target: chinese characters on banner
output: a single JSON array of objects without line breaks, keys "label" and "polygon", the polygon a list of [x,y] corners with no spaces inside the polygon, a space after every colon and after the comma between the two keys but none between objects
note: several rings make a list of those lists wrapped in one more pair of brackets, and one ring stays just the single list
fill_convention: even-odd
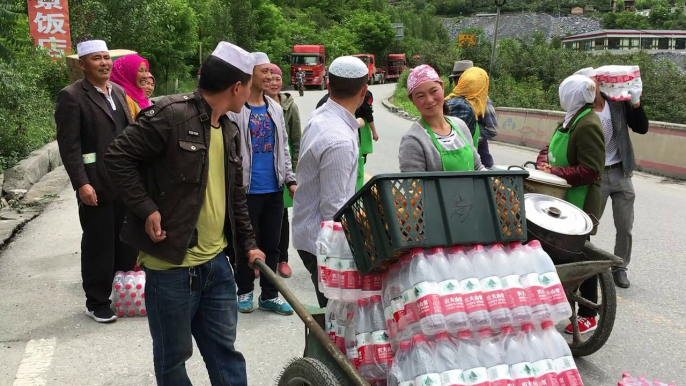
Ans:
[{"label": "chinese characters on banner", "polygon": [[48,50],[48,52],[53,59],[62,57],[71,51],[71,43],[68,6],[68,0],[28,0],[28,9],[30,33],[36,44]]}]

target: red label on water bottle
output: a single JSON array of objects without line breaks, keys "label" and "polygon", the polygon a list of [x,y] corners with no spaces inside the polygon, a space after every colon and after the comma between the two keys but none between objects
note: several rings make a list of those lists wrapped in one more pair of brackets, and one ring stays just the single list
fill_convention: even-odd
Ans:
[{"label": "red label on water bottle", "polygon": [[532,363],[538,386],[559,386],[553,362],[551,359],[544,359]]},{"label": "red label on water bottle", "polygon": [[403,300],[404,304],[405,318],[408,324],[412,324],[417,322],[418,320],[417,316],[415,312],[415,304],[414,289],[412,288],[403,292]]},{"label": "red label on water bottle", "polygon": [[373,355],[374,363],[379,364],[383,364],[387,363],[393,359],[393,354],[388,334],[384,330],[372,332]]},{"label": "red label on water bottle", "polygon": [[460,286],[462,290],[462,297],[464,302],[465,308],[467,313],[472,313],[486,310],[486,304],[483,297],[479,280],[475,278],[470,278],[461,281]]},{"label": "red label on water bottle", "polygon": [[361,365],[368,365],[373,363],[373,358],[371,337],[371,333],[360,333],[355,336],[356,341],[356,345],[358,353],[358,359]]},{"label": "red label on water bottle", "polygon": [[550,304],[555,305],[562,303],[566,303],[568,301],[563,287],[556,272],[549,272],[540,275],[540,281],[544,288],[548,297]]},{"label": "red label on water bottle", "polygon": [[529,303],[526,291],[524,289],[521,284],[520,279],[518,275],[508,275],[510,276],[503,277],[501,281],[505,295],[507,303],[511,309],[515,309],[522,306],[527,306]]},{"label": "red label on water bottle", "polygon": [[484,297],[485,297],[487,306],[490,311],[494,311],[500,309],[508,307],[504,292],[501,283],[500,278],[496,276],[483,278],[480,282]]},{"label": "red label on water bottle", "polygon": [[357,289],[358,279],[359,273],[355,264],[354,260],[347,260],[342,263],[342,267],[341,274],[339,280],[341,289]]},{"label": "red label on water bottle", "polygon": [[560,386],[584,386],[582,381],[577,368],[573,359],[571,356],[565,356],[556,359],[553,361],[557,372],[557,379]]},{"label": "red label on water bottle", "polygon": [[437,284],[434,282],[424,282],[416,284],[414,288],[416,301],[415,304],[419,319],[424,318],[430,315],[440,314],[442,313],[441,300],[438,290]]},{"label": "red label on water bottle", "polygon": [[454,313],[466,311],[463,298],[460,293],[459,282],[456,280],[451,279],[443,281],[438,284],[439,289],[439,293],[441,297],[441,304],[444,315],[450,315]]},{"label": "red label on water bottle", "polygon": [[397,324],[400,324],[401,319],[404,320],[405,318],[405,313],[404,302],[402,296],[400,296],[393,299],[392,298],[391,305],[393,314],[393,318]]},{"label": "red label on water bottle", "polygon": [[373,287],[373,275],[360,275],[361,279],[361,289],[365,291],[372,291]]},{"label": "red label on water bottle", "polygon": [[548,304],[548,298],[545,290],[541,284],[539,278],[539,274],[534,272],[526,275],[524,279],[525,281],[526,289],[529,295],[530,301],[530,305],[533,307],[543,304]]}]

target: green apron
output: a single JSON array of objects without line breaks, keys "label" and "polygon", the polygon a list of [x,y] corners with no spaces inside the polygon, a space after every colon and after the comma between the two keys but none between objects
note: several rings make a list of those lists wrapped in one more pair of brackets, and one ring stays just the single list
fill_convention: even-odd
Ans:
[{"label": "green apron", "polygon": [[[570,136],[576,125],[581,118],[590,113],[592,109],[588,108],[575,119],[566,132],[561,132],[562,126],[558,127],[550,141],[548,152],[548,161],[551,166],[555,166],[564,167],[571,166],[567,157]],[[587,194],[589,189],[589,185],[583,185],[574,187],[568,188],[565,195],[565,200],[581,209],[583,209]]]},{"label": "green apron", "polygon": [[475,122],[475,131],[472,138],[473,139],[474,147],[477,148],[478,148],[478,143],[480,135],[480,127],[478,123],[479,122]]},{"label": "green apron", "polygon": [[[289,208],[293,206],[293,200],[290,195],[290,192],[287,186],[284,189],[284,199],[283,197],[284,204],[284,208]],[[291,154],[291,158],[293,157],[292,154],[292,148],[290,140],[288,141],[289,147],[289,154]],[[292,171],[295,173],[295,170]]]},{"label": "green apron", "polygon": [[365,119],[365,125],[360,128],[359,127],[360,145],[360,155],[364,155],[373,153],[373,137],[370,125]]},{"label": "green apron", "polygon": [[464,148],[453,150],[444,150],[442,146],[438,141],[434,133],[425,121],[421,119],[422,126],[426,129],[440,155],[443,167],[443,171],[474,171],[474,157],[472,149],[459,130],[447,118],[446,120],[465,144]]}]

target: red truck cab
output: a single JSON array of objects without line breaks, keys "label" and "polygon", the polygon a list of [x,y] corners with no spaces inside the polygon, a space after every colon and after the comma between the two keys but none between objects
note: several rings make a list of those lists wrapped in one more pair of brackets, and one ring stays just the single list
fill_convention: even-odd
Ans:
[{"label": "red truck cab", "polygon": [[326,88],[326,57],[324,45],[294,45],[291,56],[291,82],[297,90],[297,83],[296,74],[300,68],[305,72],[305,87],[311,86],[315,86],[322,90]]},{"label": "red truck cab", "polygon": [[386,79],[390,80],[397,81],[402,73],[406,70],[407,66],[407,58],[406,54],[388,54],[386,62]]},{"label": "red truck cab", "polygon": [[352,56],[354,56],[359,58],[365,63],[368,68],[369,74],[369,84],[384,83],[385,77],[385,72],[382,67],[376,68],[376,62],[374,54],[357,54]]}]

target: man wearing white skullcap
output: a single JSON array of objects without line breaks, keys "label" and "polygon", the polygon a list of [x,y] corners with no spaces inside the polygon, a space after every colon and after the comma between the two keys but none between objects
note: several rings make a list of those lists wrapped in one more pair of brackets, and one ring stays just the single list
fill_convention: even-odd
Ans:
[{"label": "man wearing white skullcap", "polygon": [[325,307],[328,301],[318,289],[318,280],[316,250],[316,240],[322,221],[330,221],[338,210],[355,194],[359,156],[358,131],[360,124],[353,114],[363,102],[367,91],[368,70],[365,64],[358,58],[350,56],[336,58],[329,67],[329,100],[312,114],[302,136],[300,156],[296,173],[298,180],[298,190],[294,197],[293,216],[293,243],[312,279],[320,307]]},{"label": "man wearing white skullcap", "polygon": [[[297,186],[292,167],[284,114],[281,105],[266,95],[272,80],[271,72],[272,66],[267,55],[262,52],[256,52],[251,54],[255,61],[251,91],[247,102],[239,113],[228,113],[229,118],[237,124],[242,141],[246,144],[241,150],[244,184],[252,225],[259,237],[258,247],[266,253],[266,263],[273,271],[277,271],[280,254],[279,247],[284,206],[284,188],[293,196]],[[254,311],[254,281],[259,272],[248,265],[246,261],[237,261],[236,280],[238,287],[238,310],[245,314]],[[285,315],[293,314],[291,306],[280,298],[275,286],[266,276],[260,275],[261,294],[258,300],[259,309]]]},{"label": "man wearing white skullcap", "polygon": [[60,155],[77,195],[79,206],[79,217],[82,228],[81,255],[81,272],[86,301],[86,314],[99,323],[113,322],[117,317],[110,307],[110,296],[114,272],[119,270],[128,271],[134,269],[137,250],[121,242],[119,238],[126,210],[105,168],[103,157],[109,145],[132,121],[126,99],[125,91],[119,86],[109,82],[112,62],[106,43],[100,39],[78,43],[77,47],[80,67],[85,76],[59,92],[56,102],[55,117]]},{"label": "man wearing white skullcap", "polygon": [[239,149],[244,147],[236,125],[225,114],[230,111],[239,112],[249,97],[255,58],[241,48],[222,41],[203,63],[198,88],[192,93],[162,97],[152,106],[141,111],[136,122],[125,129],[112,145],[105,157],[106,166],[125,203],[130,210],[122,235],[123,240],[140,249],[139,264],[146,272],[146,299],[148,320],[153,343],[153,358],[157,384],[191,384],[184,364],[193,351],[193,336],[206,363],[212,385],[246,386],[247,382],[245,358],[234,347],[237,322],[236,283],[229,260],[251,265],[258,259],[264,261],[266,256],[257,247],[248,211]]}]

